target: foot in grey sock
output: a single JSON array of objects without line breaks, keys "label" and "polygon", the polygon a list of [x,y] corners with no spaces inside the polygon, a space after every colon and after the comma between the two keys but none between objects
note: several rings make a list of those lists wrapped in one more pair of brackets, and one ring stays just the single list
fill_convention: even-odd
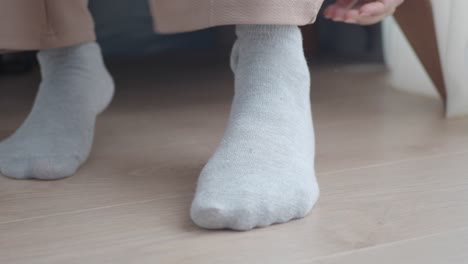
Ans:
[{"label": "foot in grey sock", "polygon": [[0,143],[0,174],[9,177],[19,179],[40,179],[49,180],[63,178],[74,174],[81,164],[87,159],[92,145],[96,116],[107,107],[112,97],[114,90],[114,84],[104,65],[100,49],[96,43],[89,43],[71,47],[41,51],[38,55],[39,61],[41,67],[42,81],[32,110],[24,123],[11,137]]},{"label": "foot in grey sock", "polygon": [[314,135],[309,97],[310,83],[309,73],[304,56],[300,31],[296,26],[246,26],[237,26],[238,39],[233,50],[232,59],[232,67],[235,74],[235,95],[228,127],[218,149],[202,171],[191,210],[192,219],[199,226],[210,229],[221,229],[248,230],[258,227],[263,227],[304,217],[311,211],[319,196],[319,191],[314,172]]}]

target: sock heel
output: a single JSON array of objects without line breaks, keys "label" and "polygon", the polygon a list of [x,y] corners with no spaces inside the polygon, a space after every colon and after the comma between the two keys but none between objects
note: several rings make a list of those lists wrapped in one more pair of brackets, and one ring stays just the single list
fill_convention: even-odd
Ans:
[{"label": "sock heel", "polygon": [[106,74],[105,72],[106,77],[103,81],[102,88],[101,86],[103,96],[98,96],[99,102],[95,105],[97,105],[97,114],[101,114],[103,112],[108,108],[111,103],[115,93],[115,84],[113,79],[106,69]]}]

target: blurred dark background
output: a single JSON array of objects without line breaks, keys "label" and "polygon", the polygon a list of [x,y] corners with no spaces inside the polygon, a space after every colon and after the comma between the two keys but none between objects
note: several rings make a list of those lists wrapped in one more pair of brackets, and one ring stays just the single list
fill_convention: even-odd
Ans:
[{"label": "blurred dark background", "polygon": [[[165,56],[175,56],[180,58],[194,54],[202,55],[208,59],[225,59],[228,55],[234,39],[234,26],[217,27],[190,33],[167,35],[154,34],[152,27],[152,19],[149,13],[149,8],[146,0],[91,0],[90,9],[95,19],[98,40],[106,57]],[[351,62],[378,62],[383,61],[380,24],[366,27],[328,21],[320,13],[316,24],[303,27],[305,50],[309,60]],[[17,74],[30,70],[35,64],[34,52],[23,52],[25,53],[6,54],[0,55],[0,74]],[[330,4],[334,0],[327,0],[323,6]]]}]

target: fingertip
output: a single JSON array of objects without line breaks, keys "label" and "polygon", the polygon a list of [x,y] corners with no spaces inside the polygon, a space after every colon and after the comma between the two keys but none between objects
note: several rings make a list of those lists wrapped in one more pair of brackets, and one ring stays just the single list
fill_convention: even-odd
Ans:
[{"label": "fingertip", "polygon": [[363,5],[359,9],[359,14],[365,17],[375,16],[379,16],[385,13],[386,9],[385,5],[383,3],[379,2],[374,2]]},{"label": "fingertip", "polygon": [[329,6],[325,9],[325,14],[328,18],[332,18],[335,14],[337,9],[337,6],[334,4],[333,4]]},{"label": "fingertip", "polygon": [[341,8],[337,8],[334,13],[333,20],[337,22],[341,22],[345,20],[346,15],[348,11],[348,10]]},{"label": "fingertip", "polygon": [[357,23],[358,21],[359,15],[359,11],[357,10],[351,10],[347,12],[345,16],[345,22],[350,23]]},{"label": "fingertip", "polygon": [[359,22],[353,19],[347,19],[343,22],[350,24],[356,24]]},{"label": "fingertip", "polygon": [[324,14],[323,12],[325,18],[330,18],[331,17],[330,13],[331,15],[330,8],[328,7],[324,10]]}]

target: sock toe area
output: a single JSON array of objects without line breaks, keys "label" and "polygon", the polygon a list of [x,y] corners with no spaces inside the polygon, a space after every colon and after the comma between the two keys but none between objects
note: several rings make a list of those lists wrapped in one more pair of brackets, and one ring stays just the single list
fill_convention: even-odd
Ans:
[{"label": "sock toe area", "polygon": [[191,216],[194,223],[203,228],[210,229],[229,229],[239,231],[247,231],[256,228],[261,228],[283,223],[296,219],[302,218],[308,215],[318,200],[319,195],[318,186],[316,185],[303,191],[298,191],[301,195],[287,199],[288,195],[267,195],[260,197],[257,195],[245,193],[241,195],[231,196],[225,193],[199,193],[196,197],[192,204],[191,211]]},{"label": "sock toe area", "polygon": [[17,179],[29,179],[52,180],[60,179],[68,177],[74,174],[81,164],[79,157],[75,155],[66,155],[64,156],[29,157],[27,158],[8,158],[1,161],[0,168],[0,173],[7,177]]},{"label": "sock toe area", "polygon": [[195,224],[203,228],[216,230],[219,229],[230,229],[238,231],[247,231],[256,228],[256,215],[247,207],[240,207],[223,205],[222,203],[214,202],[210,202],[194,201],[191,210],[191,217]]}]

